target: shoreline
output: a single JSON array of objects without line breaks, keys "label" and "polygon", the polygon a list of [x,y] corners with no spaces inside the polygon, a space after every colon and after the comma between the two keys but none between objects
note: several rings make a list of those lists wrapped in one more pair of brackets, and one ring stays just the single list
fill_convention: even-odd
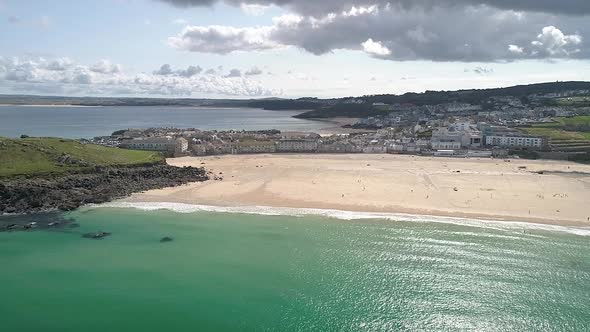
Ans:
[{"label": "shoreline", "polygon": [[[455,217],[483,220],[512,221],[575,227],[590,227],[590,208],[587,201],[590,196],[590,166],[566,162],[515,160],[508,162],[492,159],[420,158],[396,155],[235,155],[219,157],[187,157],[167,160],[169,164],[177,166],[195,166],[204,167],[217,176],[224,177],[224,181],[210,181],[136,194],[120,202],[127,203],[175,203],[233,208],[260,206],[280,208],[334,210],[364,213],[406,214],[424,216]],[[542,176],[539,171],[548,172]]]},{"label": "shoreline", "polygon": [[109,208],[136,209],[144,211],[157,211],[166,210],[178,213],[191,213],[204,212],[238,214],[270,216],[311,217],[322,217],[343,220],[382,220],[408,222],[438,223],[477,227],[522,231],[529,229],[564,232],[581,236],[590,236],[590,226],[560,225],[518,220],[494,219],[470,217],[466,216],[448,216],[420,214],[385,212],[351,211],[334,209],[300,208],[261,206],[217,206],[167,202],[135,202],[124,199],[108,203],[87,205],[81,208],[82,211],[103,208]]}]

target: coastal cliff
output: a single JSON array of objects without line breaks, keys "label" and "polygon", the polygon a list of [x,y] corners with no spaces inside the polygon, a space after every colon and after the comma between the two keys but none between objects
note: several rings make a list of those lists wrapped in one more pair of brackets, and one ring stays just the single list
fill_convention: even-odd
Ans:
[{"label": "coastal cliff", "polygon": [[0,138],[0,214],[23,214],[61,210],[71,210],[88,203],[102,203],[127,196],[133,193],[176,186],[192,182],[207,181],[207,173],[203,168],[189,167],[176,167],[168,165],[160,153],[148,151],[136,151],[105,147],[57,138],[32,138],[14,139]]},{"label": "coastal cliff", "polygon": [[95,203],[102,203],[127,196],[133,193],[154,189],[177,186],[191,182],[207,181],[208,177],[205,170],[201,168],[187,167],[182,168],[165,165],[155,165],[143,167],[96,167],[93,173],[67,175],[50,178],[22,178],[0,181],[0,214],[21,214],[52,211],[53,210],[72,210],[86,204]]}]

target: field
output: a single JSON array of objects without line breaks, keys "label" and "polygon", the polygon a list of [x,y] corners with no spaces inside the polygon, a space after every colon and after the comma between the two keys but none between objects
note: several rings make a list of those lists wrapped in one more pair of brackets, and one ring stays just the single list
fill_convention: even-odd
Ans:
[{"label": "field", "polygon": [[554,118],[555,122],[551,123],[537,124],[530,128],[524,128],[523,130],[532,135],[546,136],[553,140],[590,140],[590,116],[578,116],[574,117],[560,117]]},{"label": "field", "polygon": [[58,174],[81,171],[97,166],[121,166],[159,163],[163,160],[163,156],[155,152],[127,150],[80,143],[76,141],[56,138],[36,138],[14,139],[0,138],[0,177]]},{"label": "field", "polygon": [[552,127],[533,127],[531,128],[522,128],[525,132],[531,135],[538,136],[545,136],[553,140],[590,140],[590,133],[576,132],[567,131],[565,130]]},{"label": "field", "polygon": [[551,103],[558,106],[568,106],[579,107],[590,106],[590,96],[577,96],[579,97],[558,98],[551,100]]}]

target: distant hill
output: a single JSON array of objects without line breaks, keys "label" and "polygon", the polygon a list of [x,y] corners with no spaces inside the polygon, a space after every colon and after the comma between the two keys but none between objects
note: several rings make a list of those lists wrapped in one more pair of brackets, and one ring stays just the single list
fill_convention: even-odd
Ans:
[{"label": "distant hill", "polygon": [[[515,86],[503,88],[463,90],[453,91],[427,91],[423,93],[408,93],[401,95],[386,94],[384,95],[373,95],[354,98],[362,104],[345,104],[345,99],[341,99],[335,104],[323,106],[311,111],[295,116],[299,118],[321,118],[344,117],[363,117],[372,116],[383,114],[383,111],[372,107],[372,103],[399,104],[410,104],[418,106],[427,105],[433,105],[451,103],[464,103],[480,105],[490,98],[495,97],[504,97],[509,96],[521,99],[524,105],[529,103],[528,97],[534,95],[544,95],[554,93],[558,93],[575,90],[590,90],[590,82],[554,82],[550,83],[545,83]],[[546,104],[554,104],[553,100],[548,100]]]},{"label": "distant hill", "polygon": [[[383,112],[370,107],[373,103],[427,105],[432,105],[456,102],[460,103],[479,104],[492,97],[513,96],[521,99],[526,105],[528,96],[562,92],[574,90],[590,90],[590,82],[551,82],[500,88],[463,90],[453,91],[427,91],[423,93],[417,93],[372,95],[331,99],[306,98],[292,99],[271,98],[255,99],[204,99],[182,98],[177,99],[159,98],[119,98],[97,97],[63,97],[19,95],[0,95],[0,104],[21,105],[69,105],[92,106],[152,106],[223,107],[241,107],[260,108],[268,110],[291,110],[310,111],[297,116],[301,118],[326,118],[342,116],[347,117],[360,117],[380,114]],[[355,99],[361,103],[347,104],[351,99]]]}]

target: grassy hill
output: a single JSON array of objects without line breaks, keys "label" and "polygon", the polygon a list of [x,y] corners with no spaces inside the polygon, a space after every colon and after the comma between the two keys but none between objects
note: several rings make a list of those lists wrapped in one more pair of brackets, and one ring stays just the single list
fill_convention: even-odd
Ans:
[{"label": "grassy hill", "polygon": [[96,166],[124,166],[154,164],[163,161],[163,156],[156,152],[128,150],[88,144],[82,144],[76,141],[56,138],[34,138],[16,139],[0,138],[0,178],[19,176],[60,174],[85,171]]},{"label": "grassy hill", "polygon": [[529,128],[522,129],[529,134],[537,136],[546,136],[549,140],[549,145],[552,151],[582,153],[573,160],[583,162],[590,163],[590,116],[576,116],[574,117],[556,117],[552,123],[537,124]]}]

